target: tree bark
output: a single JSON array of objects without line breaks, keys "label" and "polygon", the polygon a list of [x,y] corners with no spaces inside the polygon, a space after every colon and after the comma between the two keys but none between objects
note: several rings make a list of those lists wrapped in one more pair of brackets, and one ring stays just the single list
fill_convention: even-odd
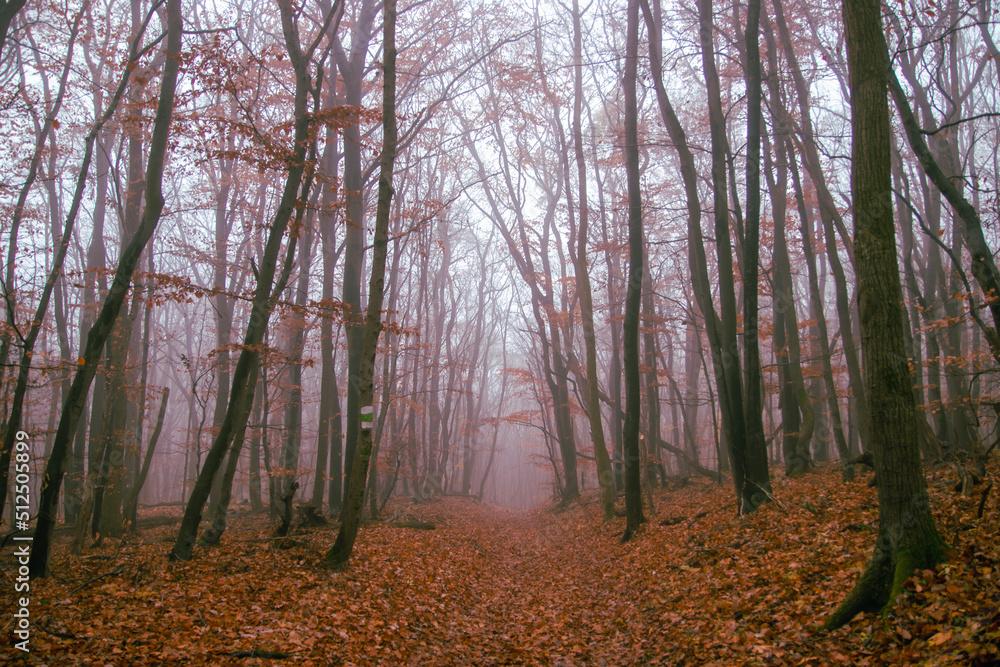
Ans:
[{"label": "tree bark", "polygon": [[578,0],[573,0],[572,7],[573,24],[574,94],[572,128],[578,184],[579,224],[575,257],[576,278],[586,352],[587,396],[587,416],[589,421],[597,468],[598,481],[601,493],[601,505],[605,520],[613,519],[615,498],[614,475],[606,444],[599,395],[596,343],[592,294],[587,257],[587,249],[589,226],[589,207],[587,195],[587,174],[582,132],[583,78],[581,13]]},{"label": "tree bark", "polygon": [[626,398],[624,429],[626,528],[622,541],[628,541],[635,533],[643,520],[641,485],[641,466],[639,446],[641,387],[639,363],[639,319],[644,261],[641,188],[639,166],[638,133],[637,74],[639,34],[639,0],[628,0],[625,66],[624,78],[625,122],[623,148],[627,178],[629,246],[629,265],[625,304],[623,344]]},{"label": "tree bark", "polygon": [[18,13],[26,3],[26,0],[0,0],[0,55],[2,55],[10,25]]},{"label": "tree bark", "polygon": [[712,162],[713,212],[719,276],[720,320],[718,347],[713,350],[713,357],[720,357],[715,363],[718,375],[721,369],[719,388],[720,397],[725,399],[722,403],[723,427],[729,448],[729,456],[737,499],[738,513],[742,514],[753,510],[756,506],[755,497],[766,498],[754,480],[748,477],[747,436],[741,374],[740,353],[737,336],[737,314],[734,285],[733,256],[729,224],[726,165],[727,139],[725,133],[726,123],[721,104],[720,84],[715,61],[714,48],[712,0],[699,0],[699,32],[703,67],[708,90],[709,121],[711,130]]},{"label": "tree bark", "polygon": [[[383,139],[373,248],[372,273],[369,285],[369,298],[362,342],[359,378],[359,398],[362,406],[373,409],[373,374],[379,336],[382,326],[381,317],[388,239],[388,230],[393,192],[392,181],[397,135],[395,110],[396,78],[396,52],[395,41],[396,7],[395,0],[385,0],[383,10]],[[372,423],[359,430],[347,501],[344,509],[342,525],[334,544],[324,558],[330,566],[338,568],[346,564],[352,553],[360,521],[369,461],[372,445]]]},{"label": "tree bark", "polygon": [[161,433],[166,409],[169,397],[169,388],[164,386],[162,394],[160,406],[155,426],[146,451],[141,469],[130,491],[130,495],[126,504],[125,517],[131,520],[130,531],[133,533],[137,532],[137,526],[136,513],[139,495],[146,481],[155,449]]},{"label": "tree bark", "polygon": [[248,383],[253,367],[259,363],[260,349],[277,296],[283,288],[294,254],[297,239],[292,236],[287,249],[283,274],[276,287],[274,284],[281,241],[292,217],[301,202],[307,199],[309,192],[299,193],[305,170],[311,118],[308,112],[308,95],[312,85],[309,69],[310,54],[302,53],[293,9],[289,0],[278,0],[286,48],[295,73],[294,121],[293,150],[286,160],[288,171],[281,199],[269,231],[260,266],[249,319],[242,349],[232,376],[232,388],[225,418],[206,457],[188,502],[176,540],[170,554],[171,560],[190,560],[203,510],[208,498],[213,480],[233,439],[245,426],[247,413],[242,409],[245,394],[254,391],[256,383]]},{"label": "tree bark", "polygon": [[75,432],[102,350],[127,294],[133,273],[145,246],[154,231],[163,208],[162,180],[181,53],[181,37],[183,22],[179,0],[167,0],[167,26],[166,55],[157,110],[150,142],[145,185],[145,209],[137,232],[122,253],[110,290],[99,315],[87,336],[87,344],[82,357],[83,364],[75,377],[62,412],[51,455],[46,466],[40,498],[36,536],[29,564],[31,578],[46,576],[55,523],[56,505],[63,476],[66,453]]},{"label": "tree bark", "polygon": [[[355,122],[344,130],[344,179],[346,224],[345,235],[345,259],[343,277],[343,297],[345,328],[348,346],[348,369],[346,407],[346,438],[345,442],[343,499],[345,503],[350,493],[351,474],[358,435],[360,353],[364,326],[361,305],[361,275],[364,252],[365,223],[364,218],[364,176],[361,161],[361,137],[359,125]],[[362,102],[364,67],[373,26],[378,9],[375,0],[363,0],[353,24],[350,54],[345,54],[338,40],[335,44],[335,52],[344,87],[345,104],[359,106]]]},{"label": "tree bark", "polygon": [[890,605],[915,570],[933,567],[944,558],[943,543],[930,510],[917,441],[917,422],[903,332],[902,293],[896,255],[890,172],[890,127],[887,93],[888,56],[881,21],[879,0],[844,0],[843,8],[850,74],[852,131],[852,184],[859,305],[869,412],[880,416],[873,424],[872,450],[879,497],[879,528],[874,554],[851,594],[825,622],[826,629],[840,627],[861,611],[874,611]]},{"label": "tree bark", "polygon": [[744,374],[746,446],[745,460],[747,483],[743,494],[742,507],[744,513],[751,511],[772,497],[762,413],[763,409],[763,382],[759,347],[758,314],[760,206],[761,99],[762,95],[761,70],[759,47],[759,31],[761,0],[749,0],[745,36],[746,78],[748,91],[746,184],[747,192],[745,227],[745,237],[742,244],[743,258],[743,284]]}]

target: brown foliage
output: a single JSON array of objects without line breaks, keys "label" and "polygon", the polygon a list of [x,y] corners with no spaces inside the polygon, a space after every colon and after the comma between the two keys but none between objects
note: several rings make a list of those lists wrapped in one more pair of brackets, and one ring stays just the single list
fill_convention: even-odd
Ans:
[{"label": "brown foliage", "polygon": [[[732,488],[698,480],[659,496],[658,505],[684,521],[668,526],[648,524],[630,544],[617,544],[625,519],[602,523],[596,496],[587,496],[555,512],[545,507],[523,514],[452,497],[419,506],[393,501],[389,512],[416,521],[433,521],[438,530],[412,530],[390,524],[364,525],[349,569],[335,574],[323,567],[323,555],[333,536],[332,528],[301,534],[283,548],[270,538],[260,516],[236,517],[223,545],[189,563],[169,563],[161,556],[176,527],[145,528],[138,539],[104,547],[85,559],[70,558],[62,544],[52,568],[63,575],[31,583],[33,632],[29,664],[269,664],[260,655],[286,654],[291,665],[641,665],[995,664],[1000,658],[1000,509],[997,493],[988,496],[982,520],[976,517],[982,490],[968,497],[951,492],[955,473],[944,466],[928,474],[937,523],[954,552],[950,563],[916,574],[889,616],[863,616],[829,636],[817,628],[851,586],[870,554],[877,518],[877,498],[864,479],[844,485],[835,466],[793,479],[775,479],[777,501],[742,519],[734,517]],[[14,560],[7,552],[0,561],[8,584]],[[1,613],[9,619],[11,596],[4,594]]]}]

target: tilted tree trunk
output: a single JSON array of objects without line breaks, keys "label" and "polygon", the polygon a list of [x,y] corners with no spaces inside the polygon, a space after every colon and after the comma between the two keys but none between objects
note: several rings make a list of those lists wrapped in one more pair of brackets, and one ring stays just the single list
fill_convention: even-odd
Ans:
[{"label": "tilted tree trunk", "polygon": [[760,481],[748,478],[747,441],[739,347],[737,337],[737,318],[727,189],[725,119],[722,108],[718,73],[715,65],[712,0],[700,0],[698,4],[699,12],[699,31],[703,67],[707,84],[712,153],[713,214],[719,276],[720,309],[721,313],[717,347],[713,347],[713,358],[717,370],[720,397],[725,399],[721,404],[724,430],[729,449],[729,457],[737,499],[738,514],[751,511],[757,506],[752,500],[765,489],[759,486]]},{"label": "tilted tree trunk", "polygon": [[75,377],[61,415],[51,454],[46,466],[40,498],[35,540],[29,564],[29,573],[32,578],[47,575],[58,498],[67,451],[74,435],[102,351],[127,294],[134,270],[146,244],[153,233],[163,208],[162,180],[181,53],[181,37],[183,22],[179,0],[167,0],[166,21],[167,25],[166,54],[156,115],[150,141],[145,184],[145,207],[138,230],[121,255],[111,288],[94,325],[88,333],[86,346],[82,356],[83,362]]},{"label": "tilted tree trunk", "polygon": [[789,166],[788,139],[792,131],[788,124],[788,115],[782,112],[783,106],[777,57],[777,46],[772,30],[765,30],[769,68],[768,82],[773,133],[774,169],[764,166],[771,195],[773,218],[775,222],[774,240],[773,297],[775,316],[774,338],[777,351],[787,345],[781,403],[785,450],[786,473],[793,474],[809,468],[812,459],[810,449],[816,418],[806,388],[801,363],[801,345],[786,231],[787,191]]},{"label": "tilted tree trunk", "polygon": [[295,75],[293,148],[286,161],[288,172],[280,201],[269,231],[258,273],[258,278],[242,349],[232,376],[232,388],[225,418],[213,442],[189,499],[175,543],[170,553],[171,560],[190,560],[202,514],[212,483],[233,440],[245,427],[248,412],[243,409],[245,395],[254,391],[257,384],[248,382],[260,357],[260,345],[264,338],[271,313],[291,269],[297,239],[293,235],[286,250],[283,273],[275,286],[278,257],[283,236],[293,216],[308,197],[309,179],[303,186],[307,149],[310,145],[309,130],[311,119],[308,109],[308,97],[313,85],[309,69],[310,57],[319,43],[315,41],[308,53],[302,52],[294,9],[288,0],[278,0],[285,44]]},{"label": "tilted tree trunk", "polygon": [[800,231],[804,255],[807,266],[810,295],[811,311],[816,324],[827,404],[835,442],[844,469],[842,473],[845,480],[853,479],[853,470],[846,462],[850,458],[848,445],[843,430],[839,399],[833,374],[829,337],[821,290],[817,275],[816,258],[813,248],[809,220],[801,185],[798,169],[793,160],[790,164],[798,212],[800,217]]},{"label": "tilted tree trunk", "polygon": [[[652,5],[646,0],[641,0],[649,38],[651,72],[661,116],[679,158],[681,175],[684,186],[687,206],[688,254],[692,285],[696,301],[704,319],[712,355],[713,367],[723,414],[728,416],[729,394],[725,389],[727,380],[720,329],[721,325],[712,301],[701,221],[702,210],[698,188],[698,177],[693,155],[684,131],[670,101],[663,82],[662,53],[658,2]],[[724,428],[728,429],[728,417],[724,417]],[[726,430],[726,441],[731,440]],[[739,378],[738,364],[736,370]]]},{"label": "tilted tree trunk", "polygon": [[[106,251],[104,237],[104,227],[110,167],[107,147],[115,141],[105,141],[101,133],[97,138],[97,152],[95,196],[94,210],[91,217],[92,223],[91,239],[86,256],[86,269],[88,277],[96,275],[96,287],[91,279],[85,281],[82,306],[80,310],[79,331],[88,331],[93,324],[96,305],[107,293],[107,279],[102,270],[106,265]],[[88,420],[83,414],[74,441],[67,472],[65,494],[65,522],[71,526],[76,523],[86,481],[84,462],[87,456]],[[91,399],[91,408],[89,418],[90,430],[93,430],[102,412],[106,393],[106,382],[102,373],[95,377]]]},{"label": "tilted tree trunk", "polygon": [[[227,520],[229,504],[232,496],[232,484],[240,458],[246,433],[246,425],[254,398],[254,392],[248,391],[242,397],[241,413],[236,420],[245,426],[239,429],[235,435],[229,450],[226,467],[219,479],[219,499],[210,510],[212,517],[210,526],[203,534],[201,540],[207,544],[218,543],[227,527]],[[255,387],[259,373],[259,365],[251,368],[248,384],[252,383]],[[297,482],[293,480],[290,484],[284,487],[283,493],[291,495]]]},{"label": "tilted tree trunk", "polygon": [[[129,431],[129,416],[134,417],[133,402],[126,399],[128,387],[133,386],[135,372],[129,368],[130,349],[134,326],[138,311],[140,286],[136,284],[132,306],[119,317],[107,346],[108,364],[108,394],[102,433],[103,442],[98,444],[104,453],[94,499],[94,531],[102,536],[121,537],[125,528],[121,510],[126,478],[126,451],[139,445],[131,439]],[[143,164],[145,142],[140,129],[143,123],[143,111],[140,102],[143,84],[136,80],[130,85],[129,100],[135,110],[135,125],[126,131],[128,148],[127,179],[125,186],[124,214],[120,221],[122,246],[135,234],[141,219],[144,175]],[[142,17],[139,0],[130,0],[132,34],[139,34],[142,30]]]},{"label": "tilted tree trunk", "polygon": [[797,97],[800,113],[802,160],[815,188],[823,227],[826,238],[827,254],[834,277],[836,292],[836,305],[840,326],[845,360],[856,405],[862,443],[865,447],[870,420],[863,394],[864,383],[858,358],[857,346],[854,338],[846,278],[838,253],[837,234],[834,230],[839,231],[849,258],[854,262],[854,251],[844,223],[826,183],[826,179],[821,166],[812,123],[809,89],[800,69],[785,17],[782,0],[772,0],[779,35],[785,52]]},{"label": "tilted tree trunk", "polygon": [[[907,99],[894,72],[890,69],[888,73],[888,85],[911,146],[923,170],[952,206],[964,228],[966,241],[971,257],[972,274],[980,288],[987,294],[1000,294],[1000,273],[991,250],[986,242],[981,219],[977,210],[962,194],[956,186],[944,173],[929,149]],[[969,308],[971,313],[988,341],[991,352],[995,359],[1000,361],[1000,336],[997,332],[1000,327],[1000,299],[989,299],[988,306],[993,322],[992,328],[975,314],[975,309]]]},{"label": "tilted tree trunk", "polygon": [[[21,341],[21,352],[10,411],[4,420],[3,440],[0,444],[0,516],[2,516],[7,497],[8,477],[16,434],[20,431],[34,345],[41,330],[49,302],[60,275],[64,258],[70,241],[83,187],[78,183],[77,196],[53,261],[52,266],[28,333]],[[38,134],[27,177],[20,190],[10,224],[7,263],[3,285],[3,303],[7,323],[0,341],[0,382],[2,382],[7,368],[13,332],[18,329],[15,321],[14,282],[17,250],[20,245],[18,232],[30,190],[36,178],[47,138],[64,99],[69,73],[72,68],[74,45],[79,32],[83,9],[74,18],[65,64],[61,74],[59,89]],[[92,132],[88,137],[88,147],[92,147],[96,133]],[[89,152],[84,159],[84,175],[89,167]]]},{"label": "tilted tree trunk", "polygon": [[[51,106],[45,109],[45,118],[37,132],[33,151],[28,163],[28,173],[18,192],[18,197],[11,216],[5,269],[2,287],[4,313],[7,325],[0,333],[0,382],[6,373],[8,357],[12,343],[13,332],[17,330],[17,324],[14,319],[16,311],[14,299],[16,291],[15,282],[18,250],[21,246],[19,234],[30,192],[38,175],[49,134],[58,126],[57,117],[61,108],[68,86],[69,75],[73,67],[74,48],[80,29],[81,20],[85,12],[85,8],[77,12],[71,29],[69,42],[57,92]],[[0,29],[5,37],[7,27],[2,21],[9,21],[21,6],[9,6],[5,3],[0,8]],[[47,80],[44,84],[45,93],[49,93]],[[12,431],[17,432],[20,428],[15,426]],[[14,12],[7,16],[10,9]]]}]

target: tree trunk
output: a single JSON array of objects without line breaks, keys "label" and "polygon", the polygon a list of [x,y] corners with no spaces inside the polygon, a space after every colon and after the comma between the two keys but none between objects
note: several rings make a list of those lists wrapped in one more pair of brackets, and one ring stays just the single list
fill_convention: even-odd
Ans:
[{"label": "tree trunk", "polygon": [[760,206],[761,99],[762,95],[759,37],[760,0],[749,0],[745,34],[746,74],[748,97],[747,128],[748,134],[746,173],[747,203],[745,225],[745,237],[742,244],[743,258],[743,291],[744,367],[746,443],[745,461],[747,482],[741,503],[745,513],[751,511],[772,497],[762,414],[763,410],[763,382],[760,357],[758,323],[759,246]]},{"label": "tree trunk", "polygon": [[309,301],[308,295],[313,243],[313,213],[311,209],[305,216],[304,228],[297,229],[301,241],[298,264],[299,272],[295,292],[294,302],[296,307],[289,318],[290,333],[289,338],[288,392],[284,436],[282,467],[285,472],[282,488],[282,495],[286,495],[297,478],[302,436],[302,373],[308,323],[304,313]]},{"label": "tree trunk", "polygon": [[300,192],[305,165],[311,120],[307,108],[309,91],[312,87],[308,56],[302,52],[293,10],[288,0],[279,0],[285,44],[295,73],[294,147],[286,162],[288,169],[282,196],[269,231],[258,274],[258,279],[242,349],[232,376],[232,388],[225,418],[212,444],[187,504],[180,528],[170,555],[171,560],[190,560],[199,523],[213,480],[234,437],[245,427],[246,413],[242,408],[244,395],[255,390],[255,384],[248,383],[255,365],[259,363],[260,348],[277,295],[281,293],[293,260],[296,241],[294,235],[288,244],[283,273],[278,285],[274,284],[281,241],[292,217],[301,202],[307,200],[309,192]]},{"label": "tree trunk", "polygon": [[726,177],[726,162],[727,140],[725,134],[726,123],[721,104],[720,87],[714,52],[712,0],[700,0],[698,4],[700,26],[699,31],[703,67],[707,85],[712,151],[713,212],[719,276],[720,309],[721,313],[718,339],[713,351],[713,360],[717,374],[722,411],[722,423],[729,449],[729,457],[737,499],[737,509],[740,514],[753,510],[757,505],[750,500],[765,489],[756,487],[754,480],[748,478],[747,437],[743,399],[740,356],[737,334],[737,314],[735,296]]},{"label": "tree trunk", "polygon": [[[320,341],[321,371],[317,458],[314,487],[311,502],[318,511],[322,510],[324,493],[329,483],[329,498],[331,513],[340,505],[342,491],[340,487],[341,477],[338,456],[336,469],[333,469],[334,447],[339,451],[341,445],[339,433],[335,436],[334,419],[339,420],[340,411],[334,355],[333,311],[321,313],[320,322]],[[339,253],[336,249],[335,224],[336,185],[338,176],[339,154],[337,133],[331,128],[327,134],[327,142],[323,157],[321,177],[328,179],[322,190],[318,220],[321,242],[321,252],[323,268],[322,298],[324,303],[332,304],[335,267]],[[336,100],[334,87],[331,82],[327,95],[327,106],[333,106]]]},{"label": "tree trunk", "polygon": [[182,20],[180,0],[168,0],[166,54],[158,105],[150,142],[145,187],[145,208],[139,228],[121,255],[112,285],[101,311],[88,335],[82,365],[75,377],[62,412],[51,455],[46,466],[40,499],[35,541],[29,564],[31,578],[47,575],[55,521],[56,504],[63,475],[66,453],[74,434],[105,343],[127,294],[133,273],[145,246],[154,231],[164,205],[161,186],[180,59]]},{"label": "tree trunk", "polygon": [[[805,473],[811,466],[810,442],[812,433],[804,433],[803,424],[813,424],[812,406],[806,393],[801,365],[801,350],[794,288],[785,229],[788,176],[788,157],[785,141],[789,130],[782,122],[783,116],[775,110],[780,101],[774,40],[768,31],[769,81],[775,140],[765,155],[765,174],[771,196],[774,237],[772,280],[774,331],[773,335],[775,355],[778,363],[779,387],[779,406],[782,418],[782,449],[786,475]],[[769,160],[773,151],[774,161]]]},{"label": "tree trunk", "polygon": [[843,7],[850,74],[852,125],[852,192],[854,204],[859,306],[870,413],[880,416],[873,424],[871,446],[878,485],[879,507],[879,529],[873,557],[850,595],[825,622],[826,629],[840,627],[861,611],[874,611],[890,605],[915,570],[933,567],[943,559],[944,542],[939,535],[930,508],[917,442],[917,423],[903,333],[902,296],[896,252],[894,218],[891,198],[890,159],[891,134],[887,95],[887,53],[878,0],[844,0]]},{"label": "tree trunk", "polygon": [[637,74],[639,31],[639,0],[628,0],[625,66],[624,78],[625,122],[623,147],[627,178],[629,246],[629,266],[625,306],[623,343],[626,398],[624,429],[626,528],[622,541],[628,541],[634,535],[643,519],[641,488],[641,467],[639,442],[641,395],[639,360],[639,321],[644,258],[641,191],[638,142]]},{"label": "tree trunk", "polygon": [[[704,317],[710,346],[712,351],[713,368],[720,393],[720,401],[724,407],[723,412],[727,415],[728,395],[724,390],[726,383],[719,320],[712,301],[701,223],[702,210],[698,188],[698,178],[694,157],[683,129],[670,102],[663,82],[662,69],[662,52],[658,1],[652,5],[646,0],[641,1],[650,44],[650,61],[653,81],[661,116],[678,155],[687,204],[688,254],[692,285],[696,301]],[[718,432],[716,428],[716,441],[718,445]],[[720,454],[720,471],[723,459]],[[715,415],[713,399],[713,420]]]},{"label": "tree trunk", "polygon": [[[890,69],[888,75],[888,85],[911,147],[928,177],[947,199],[964,227],[965,237],[971,256],[972,273],[979,287],[987,294],[1000,294],[1000,274],[992,253],[985,239],[981,219],[976,209],[962,194],[952,181],[945,175],[927,146],[920,128],[894,72]],[[1000,361],[1000,336],[997,332],[1000,327],[1000,299],[989,299],[988,305],[993,321],[993,328],[985,326],[981,319],[978,323],[989,343],[994,358]]]},{"label": "tree trunk", "polygon": [[836,292],[836,304],[841,331],[845,360],[848,370],[852,391],[856,401],[862,444],[866,446],[870,418],[862,392],[864,385],[851,323],[851,316],[846,279],[838,253],[835,228],[840,231],[849,258],[853,262],[855,258],[853,247],[845,231],[846,227],[834,202],[821,167],[812,124],[808,85],[802,75],[792,43],[789,30],[785,20],[782,0],[772,0],[778,30],[790,69],[798,100],[801,119],[801,149],[803,162],[815,188],[826,240],[827,254],[834,277]]},{"label": "tree trunk", "polygon": [[657,339],[655,327],[656,321],[653,298],[653,291],[651,271],[647,269],[643,275],[643,282],[641,300],[641,318],[645,323],[645,328],[642,334],[644,363],[647,427],[647,453],[648,459],[643,469],[644,480],[650,488],[661,477],[660,481],[666,484],[666,476],[663,466],[660,451],[665,445],[662,439],[659,385],[657,374]]},{"label": "tree trunk", "polygon": [[161,401],[156,423],[147,448],[141,469],[130,491],[130,495],[126,504],[125,517],[130,520],[130,532],[137,533],[137,525],[136,514],[139,495],[146,481],[151,463],[162,429],[166,409],[169,397],[169,387],[163,387]]},{"label": "tree trunk", "polygon": [[[219,478],[219,499],[211,509],[212,523],[202,536],[202,542],[209,544],[218,543],[227,527],[228,509],[232,494],[232,485],[241,454],[246,432],[246,425],[254,397],[254,392],[248,391],[242,397],[241,413],[237,418],[237,422],[243,425],[234,436],[228,455],[227,464],[223,473]],[[247,383],[256,386],[257,379],[259,372],[259,366],[253,366]],[[299,483],[293,479],[291,483],[285,488],[284,493],[291,494]]]},{"label": "tree trunk", "polygon": [[846,463],[850,456],[849,448],[844,433],[842,424],[839,399],[832,369],[831,353],[826,318],[817,274],[816,259],[812,244],[812,236],[797,166],[794,161],[790,163],[798,211],[800,218],[800,230],[804,255],[807,266],[810,295],[811,311],[816,323],[824,383],[830,420],[832,424],[834,438],[844,470],[842,474],[845,481],[853,478],[853,469]]},{"label": "tree trunk", "polygon": [[[359,398],[364,409],[372,416],[374,367],[379,335],[382,327],[381,318],[388,238],[389,217],[393,192],[392,179],[397,137],[395,109],[396,59],[395,35],[396,13],[395,0],[385,0],[383,11],[383,139],[373,248],[372,271],[369,287],[369,299],[362,343],[359,382]],[[351,476],[348,499],[345,505],[342,525],[334,544],[324,557],[329,565],[339,568],[349,560],[357,536],[372,445],[372,425],[369,421],[366,428],[360,429]]]},{"label": "tree trunk", "polygon": [[101,449],[104,453],[94,499],[94,530],[102,536],[120,537],[125,529],[122,513],[122,500],[125,478],[124,460],[126,449],[134,446],[127,428],[128,385],[126,366],[128,362],[129,342],[140,304],[136,297],[127,313],[121,313],[108,342],[109,394],[104,416]]},{"label": "tree trunk", "polygon": [[[7,499],[8,476],[16,435],[21,429],[23,405],[27,393],[29,371],[35,343],[40,332],[49,301],[61,273],[63,261],[70,241],[80,198],[91,153],[86,153],[84,161],[83,173],[78,181],[77,194],[61,240],[55,253],[49,274],[27,336],[21,340],[22,347],[10,410],[3,422],[3,439],[0,445],[0,517]],[[21,187],[10,224],[6,271],[2,287],[6,324],[0,337],[0,383],[5,378],[13,331],[17,331],[16,310],[14,301],[16,256],[19,245],[18,232],[31,188],[36,178],[47,138],[56,123],[55,118],[62,105],[73,60],[72,56],[83,13],[82,9],[76,16],[72,27],[66,59],[61,75],[59,89],[51,107],[45,111],[47,116],[38,133],[26,180]],[[7,7],[0,5],[0,19],[8,22],[19,9],[18,4]],[[88,148],[92,148],[97,131],[93,131],[88,136]],[[7,24],[0,23],[5,37]],[[4,9],[13,9],[8,19]]]},{"label": "tree trunk", "polygon": [[[360,357],[364,323],[361,307],[361,274],[364,255],[365,224],[364,219],[364,179],[361,158],[362,143],[359,125],[355,122],[344,130],[344,177],[346,228],[345,233],[345,258],[343,274],[343,295],[344,317],[348,347],[348,369],[346,407],[346,448],[344,460],[345,473],[343,495],[345,504],[350,492],[351,474],[358,435]],[[364,66],[372,31],[372,26],[378,10],[375,0],[363,0],[353,24],[350,53],[345,55],[337,40],[335,50],[345,92],[345,104],[360,105],[362,101]]]},{"label": "tree trunk", "polygon": [[2,55],[10,25],[18,13],[26,3],[26,0],[0,0],[0,55]]},{"label": "tree trunk", "polygon": [[[576,278],[586,353],[586,383],[587,411],[596,462],[598,481],[601,493],[601,505],[605,521],[614,517],[615,488],[613,471],[605,440],[598,385],[598,369],[592,293],[587,256],[589,224],[589,206],[587,192],[587,175],[582,130],[583,78],[581,14],[578,0],[573,0],[572,8],[573,24],[574,94],[572,128],[578,185],[579,225],[574,254],[573,249],[573,239],[570,239],[570,254],[575,257]],[[567,185],[567,197],[571,189]]]}]

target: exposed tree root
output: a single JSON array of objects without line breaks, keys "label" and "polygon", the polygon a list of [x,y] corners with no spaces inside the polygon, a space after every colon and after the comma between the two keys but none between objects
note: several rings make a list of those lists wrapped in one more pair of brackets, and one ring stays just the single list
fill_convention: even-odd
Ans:
[{"label": "exposed tree root", "polygon": [[897,540],[893,540],[885,528],[880,526],[875,552],[852,591],[823,624],[823,630],[833,630],[843,626],[860,613],[871,612],[887,612],[898,596],[904,592],[904,583],[916,570],[933,567],[945,559],[944,544],[934,531],[932,538],[915,528],[906,528]]}]

